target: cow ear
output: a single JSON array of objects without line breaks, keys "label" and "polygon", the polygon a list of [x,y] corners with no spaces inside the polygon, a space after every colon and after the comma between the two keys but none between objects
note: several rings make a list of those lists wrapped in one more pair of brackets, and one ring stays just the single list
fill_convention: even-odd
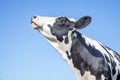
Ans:
[{"label": "cow ear", "polygon": [[85,16],[81,18],[76,22],[76,24],[75,28],[80,29],[86,27],[91,21],[91,17],[89,16]]}]

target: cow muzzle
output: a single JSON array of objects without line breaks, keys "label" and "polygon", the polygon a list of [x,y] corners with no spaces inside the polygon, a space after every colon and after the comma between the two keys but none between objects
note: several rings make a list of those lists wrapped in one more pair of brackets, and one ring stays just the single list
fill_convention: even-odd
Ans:
[{"label": "cow muzzle", "polygon": [[31,19],[31,24],[34,29],[37,29],[41,27],[38,25],[38,18],[40,17],[36,16],[33,16]]}]

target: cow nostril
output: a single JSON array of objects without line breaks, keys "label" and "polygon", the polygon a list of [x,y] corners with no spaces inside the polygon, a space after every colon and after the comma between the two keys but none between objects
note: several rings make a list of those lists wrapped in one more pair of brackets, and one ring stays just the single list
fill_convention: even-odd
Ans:
[{"label": "cow nostril", "polygon": [[37,18],[37,16],[33,16],[33,19]]}]

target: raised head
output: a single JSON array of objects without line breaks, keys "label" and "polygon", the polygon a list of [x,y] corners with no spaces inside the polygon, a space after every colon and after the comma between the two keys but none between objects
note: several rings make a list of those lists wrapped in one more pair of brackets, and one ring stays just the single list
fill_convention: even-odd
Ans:
[{"label": "raised head", "polygon": [[91,17],[87,16],[85,16],[81,18],[78,20],[72,19],[74,18],[60,17],[45,17],[37,16],[33,16],[31,22],[32,25],[34,29],[35,29],[39,30],[41,34],[45,37],[50,40],[55,40],[55,36],[57,40],[62,41],[63,41],[63,37],[66,36],[68,36],[68,34],[72,34],[72,31],[73,33],[76,29],[80,29],[86,27],[91,21]]}]

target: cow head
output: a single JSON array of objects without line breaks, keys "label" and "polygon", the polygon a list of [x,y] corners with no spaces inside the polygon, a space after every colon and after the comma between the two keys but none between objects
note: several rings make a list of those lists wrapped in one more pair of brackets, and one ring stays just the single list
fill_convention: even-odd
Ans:
[{"label": "cow head", "polygon": [[86,27],[91,21],[91,17],[87,16],[85,16],[81,18],[77,21],[74,19],[73,18],[69,19],[65,17],[45,17],[37,16],[33,16],[31,22],[32,25],[34,29],[36,29],[40,31],[40,33],[50,41],[58,41],[58,40],[62,42],[65,36],[69,36],[70,35],[74,32],[75,32],[76,29],[80,29]]}]

